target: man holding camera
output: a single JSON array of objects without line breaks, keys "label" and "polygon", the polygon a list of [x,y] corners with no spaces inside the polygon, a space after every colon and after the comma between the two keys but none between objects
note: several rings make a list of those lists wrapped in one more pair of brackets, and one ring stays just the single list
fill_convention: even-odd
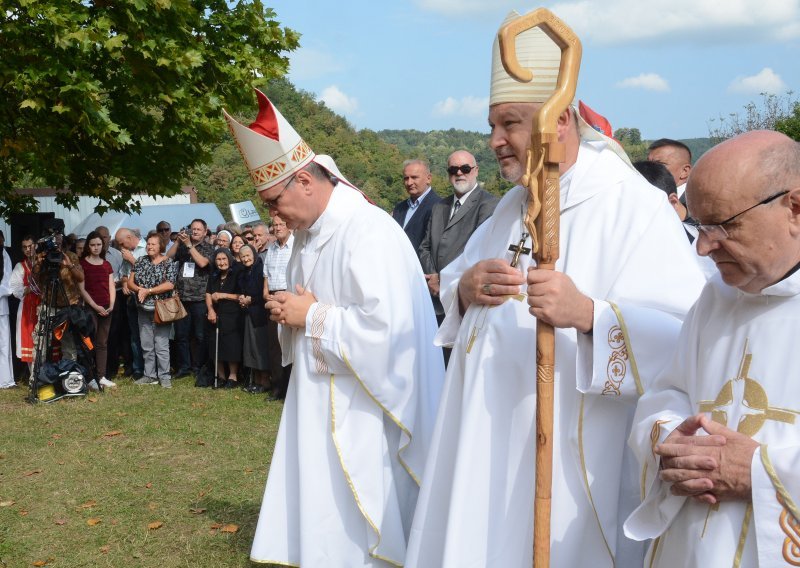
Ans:
[{"label": "man holding camera", "polygon": [[[214,250],[213,245],[206,241],[207,225],[203,219],[194,219],[188,227],[182,229],[178,235],[178,244],[167,251],[166,255],[179,263],[177,283],[178,293],[188,315],[175,324],[176,343],[178,350],[178,369],[175,376],[178,378],[189,375],[192,371],[196,374],[207,361],[207,346],[205,334],[207,315],[205,296],[208,279],[212,268],[211,260]],[[191,355],[190,342],[193,337],[196,343],[195,357],[193,362]]]},{"label": "man holding camera", "polygon": [[[35,280],[42,293],[42,302],[46,307],[48,316],[52,317],[73,305],[79,305],[81,297],[78,284],[84,281],[84,274],[76,253],[66,250],[63,235],[57,232],[51,236],[40,240],[33,271],[35,276]],[[77,360],[76,346],[71,333],[66,333],[60,338],[62,358]],[[61,290],[56,286],[51,294],[51,287],[55,278],[59,281]]]}]

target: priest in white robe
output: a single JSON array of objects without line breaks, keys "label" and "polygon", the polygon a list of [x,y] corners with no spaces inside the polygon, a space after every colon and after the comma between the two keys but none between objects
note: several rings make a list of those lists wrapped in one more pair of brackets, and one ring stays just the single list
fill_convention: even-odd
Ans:
[{"label": "priest in white robe", "polygon": [[16,386],[13,369],[8,298],[12,293],[10,285],[12,269],[12,265],[10,257],[4,248],[0,247],[0,260],[3,264],[0,280],[0,389],[11,388]]},{"label": "priest in white robe", "polygon": [[[512,268],[510,245],[531,244],[522,220],[527,207],[527,190],[519,185],[503,197],[491,218],[474,233],[462,255],[442,271],[442,303],[448,312],[436,339],[443,345],[454,344],[431,449],[412,529],[407,566],[423,568],[518,567],[531,566],[535,472],[536,317],[556,325],[556,356],[551,544],[552,567],[634,566],[643,557],[643,547],[622,538],[621,522],[639,501],[637,472],[625,446],[635,401],[667,359],[682,320],[704,283],[680,224],[662,192],[652,187],[633,169],[619,145],[592,129],[570,108],[559,118],[559,139],[566,144],[567,158],[561,169],[561,254],[555,272],[536,272],[529,255],[521,256],[519,268]],[[535,28],[517,37],[517,54],[523,67],[535,69],[533,84],[518,84],[503,71],[495,42],[489,115],[491,142],[505,179],[519,181],[524,169],[533,113],[554,91],[560,52],[544,33]]]},{"label": "priest in white robe", "polygon": [[800,566],[800,478],[796,472],[800,457],[800,390],[797,384],[797,341],[800,323],[800,144],[779,133],[755,130],[714,147],[699,160],[689,180],[688,203],[691,214],[699,223],[698,252],[713,258],[720,273],[710,281],[684,323],[678,347],[670,365],[638,403],[631,440],[642,464],[644,502],[625,523],[626,533],[639,540],[652,539],[647,566],[725,567]]},{"label": "priest in white robe", "polygon": [[264,203],[294,231],[295,242],[287,271],[288,290],[266,298],[273,319],[281,324],[282,363],[293,367],[251,555],[252,561],[306,567],[403,566],[407,541],[445,371],[441,350],[433,344],[437,321],[416,254],[400,226],[345,179],[328,156],[316,156],[262,93],[258,93],[261,113],[249,128],[226,116]]}]

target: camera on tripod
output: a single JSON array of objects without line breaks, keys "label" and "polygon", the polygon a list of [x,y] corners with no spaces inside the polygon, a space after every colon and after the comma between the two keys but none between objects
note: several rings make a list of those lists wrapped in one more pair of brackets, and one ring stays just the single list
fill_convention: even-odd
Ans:
[{"label": "camera on tripod", "polygon": [[48,267],[48,272],[57,273],[60,265],[63,259],[63,255],[60,244],[63,238],[64,224],[63,220],[55,218],[49,221],[44,224],[43,229],[45,235],[36,242],[36,254],[45,253],[45,261]]}]

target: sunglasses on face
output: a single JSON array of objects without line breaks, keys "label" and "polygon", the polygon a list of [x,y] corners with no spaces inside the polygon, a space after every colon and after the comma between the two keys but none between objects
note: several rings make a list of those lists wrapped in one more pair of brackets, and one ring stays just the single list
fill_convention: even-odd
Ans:
[{"label": "sunglasses on face", "polygon": [[460,172],[464,174],[469,174],[473,169],[477,169],[477,166],[471,166],[467,164],[457,166],[449,166],[447,169],[448,174],[452,176],[456,175]]},{"label": "sunglasses on face", "polygon": [[167,228],[160,228],[156,230],[159,232],[171,232],[171,228],[169,227],[165,227]]},{"label": "sunglasses on face", "polygon": [[252,236],[248,235],[246,238],[247,241],[253,241],[256,239]]}]

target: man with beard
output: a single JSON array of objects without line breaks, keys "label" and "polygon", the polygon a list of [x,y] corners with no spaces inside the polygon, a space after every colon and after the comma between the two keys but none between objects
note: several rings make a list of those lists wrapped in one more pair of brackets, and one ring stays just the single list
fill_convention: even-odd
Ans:
[{"label": "man with beard", "polygon": [[[682,320],[704,283],[681,226],[663,194],[651,186],[635,171],[619,145],[590,127],[571,106],[558,116],[557,134],[566,151],[560,167],[560,254],[555,271],[537,269],[529,253],[520,256],[516,268],[511,263],[517,246],[533,247],[524,222],[529,192],[521,184],[510,190],[498,204],[492,217],[475,231],[461,255],[441,272],[441,298],[446,314],[436,342],[453,347],[406,558],[406,567],[531,566],[533,545],[536,429],[536,328],[538,319],[555,326],[552,516],[550,533],[552,566],[642,566],[643,548],[623,537],[619,522],[639,502],[638,474],[633,457],[625,449],[634,402],[667,361]],[[537,70],[531,83],[518,83],[504,71],[495,41],[489,109],[490,141],[505,179],[519,183],[525,172],[534,114],[555,91],[561,55],[559,47],[538,27],[517,35],[516,44],[521,67]],[[519,17],[513,12],[505,24]]]},{"label": "man with beard", "polygon": [[479,168],[473,155],[465,150],[458,150],[449,156],[447,166],[449,179],[454,189],[454,194],[437,203],[433,207],[425,236],[420,245],[418,252],[432,298],[439,323],[444,319],[444,312],[439,297],[440,271],[461,253],[473,232],[487,219],[491,216],[498,202],[498,198],[490,194],[481,187],[477,180]]}]

